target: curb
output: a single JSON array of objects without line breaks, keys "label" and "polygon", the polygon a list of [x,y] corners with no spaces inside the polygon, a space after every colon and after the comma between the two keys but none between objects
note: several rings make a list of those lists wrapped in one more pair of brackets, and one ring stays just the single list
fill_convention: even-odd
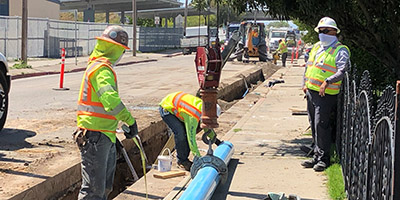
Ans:
[{"label": "curb", "polygon": [[[57,72],[54,71],[50,72],[37,72],[24,74],[14,75],[11,76],[11,80],[15,80],[17,79],[33,77],[40,76],[49,75],[60,74],[60,72]],[[159,61],[156,59],[146,59],[148,60],[133,61],[117,64],[117,66],[121,66],[134,64],[150,62],[154,62]],[[86,70],[86,67],[82,68],[77,68],[67,71],[63,72],[66,73],[70,73],[84,71]]]},{"label": "curb", "polygon": [[170,54],[163,56],[161,57],[173,57],[181,55],[183,55],[183,52],[179,52],[177,53]]}]

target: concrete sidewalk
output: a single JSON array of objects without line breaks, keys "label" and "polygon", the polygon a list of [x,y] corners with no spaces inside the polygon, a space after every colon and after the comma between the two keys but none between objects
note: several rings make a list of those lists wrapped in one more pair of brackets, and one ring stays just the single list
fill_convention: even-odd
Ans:
[{"label": "concrete sidewalk", "polygon": [[[27,77],[38,76],[50,74],[56,74],[60,73],[61,65],[61,58],[57,59],[39,58],[28,58],[28,64],[33,68],[17,69],[12,69],[12,65],[19,62],[13,61],[8,61],[8,65],[10,70],[9,73],[12,77],[12,80]],[[151,62],[156,61],[160,59],[180,55],[182,54],[180,49],[173,49],[171,50],[166,50],[159,53],[137,53],[136,57],[132,57],[132,52],[126,52],[118,65],[126,65],[144,62]],[[81,71],[85,71],[86,67],[89,56],[83,56],[75,58],[76,57],[65,58],[65,73],[72,72]]]},{"label": "concrete sidewalk", "polygon": [[[227,134],[222,139],[232,142],[235,147],[235,152],[229,164],[230,178],[226,184],[218,187],[214,194],[213,199],[261,199],[265,198],[268,192],[283,192],[287,195],[291,194],[295,194],[304,199],[313,199],[317,200],[328,199],[327,190],[325,185],[326,177],[323,173],[319,173],[315,172],[311,169],[304,169],[300,164],[303,159],[305,154],[298,149],[302,144],[311,144],[311,137],[302,135],[304,131],[308,126],[308,120],[307,116],[292,115],[290,108],[302,110],[306,110],[306,100],[302,99],[304,95],[301,89],[301,82],[304,71],[304,67],[292,67],[279,69],[270,79],[266,81],[249,95],[257,95],[262,96],[257,102]],[[285,83],[278,84],[271,88],[266,87],[269,81],[275,79],[284,79]],[[228,112],[237,112],[234,105]]]}]

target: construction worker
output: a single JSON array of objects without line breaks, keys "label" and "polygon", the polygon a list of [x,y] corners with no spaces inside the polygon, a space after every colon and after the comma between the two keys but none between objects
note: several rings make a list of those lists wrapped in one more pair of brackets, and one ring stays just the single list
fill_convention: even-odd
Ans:
[{"label": "construction worker", "polygon": [[332,141],[333,120],[336,120],[336,114],[337,97],[340,91],[341,82],[347,67],[350,63],[350,52],[349,48],[338,41],[337,36],[340,31],[333,19],[328,17],[324,17],[319,22],[315,30],[319,35],[319,40],[313,47],[309,53],[309,57],[306,66],[304,78],[304,85],[303,90],[307,98],[307,107],[309,119],[313,137],[315,142],[314,153],[313,159],[302,162],[302,166],[308,168],[312,168],[316,171],[322,171],[330,165],[330,149]]},{"label": "construction worker", "polygon": [[[189,172],[192,164],[188,157],[191,150],[195,157],[196,156],[201,157],[197,146],[196,139],[196,134],[199,129],[200,120],[202,113],[202,100],[195,96],[182,92],[175,92],[167,95],[160,103],[160,109],[159,107],[160,114],[163,120],[173,132],[175,136],[175,148],[177,151],[177,163],[179,167],[183,168]],[[215,137],[215,133],[211,130],[203,130],[206,132],[211,131],[209,135],[211,138]],[[219,107],[217,104],[217,116],[219,116],[221,112]],[[220,142],[217,138],[215,144],[219,145]]]},{"label": "construction worker", "polygon": [[114,175],[116,167],[116,130],[119,121],[123,121],[130,126],[130,132],[124,134],[128,138],[133,138],[138,132],[136,121],[124,105],[119,96],[118,91],[116,74],[113,68],[119,61],[128,47],[128,34],[121,26],[108,26],[100,37],[96,37],[97,43],[89,59],[87,68],[83,77],[78,100],[77,122],[78,130],[74,133],[74,137],[80,149],[82,161],[81,163],[82,171],[82,185],[79,194],[78,199],[101,199],[106,200],[109,194],[112,190]]},{"label": "construction worker", "polygon": [[282,57],[282,66],[284,67],[286,66],[286,62],[288,50],[287,45],[284,39],[280,39],[279,42],[279,46],[277,50],[276,51],[281,53]]}]

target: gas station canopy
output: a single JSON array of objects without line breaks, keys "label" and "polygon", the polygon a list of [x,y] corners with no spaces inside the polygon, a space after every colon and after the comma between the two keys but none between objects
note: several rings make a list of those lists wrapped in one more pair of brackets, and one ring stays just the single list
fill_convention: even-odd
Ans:
[{"label": "gas station canopy", "polygon": [[[77,10],[81,12],[87,9],[92,9],[99,13],[111,12],[132,11],[132,0],[60,0],[61,5],[60,10]],[[183,4],[177,0],[136,0],[137,11],[138,10],[158,9],[165,8],[180,8]]]},{"label": "gas station canopy", "polygon": [[[128,14],[132,12],[132,0],[68,0],[60,0],[60,10],[76,10],[79,12],[84,12],[89,9],[94,10],[95,13],[120,12],[124,12]],[[163,18],[167,18],[174,17],[180,15],[184,16],[184,9],[183,4],[177,0],[136,0],[137,14],[139,18],[153,18],[156,16]],[[188,16],[198,15],[199,13],[195,8],[188,6]],[[200,12],[204,15],[209,14],[214,14],[217,12],[215,10],[211,10],[209,13],[204,11]]]}]

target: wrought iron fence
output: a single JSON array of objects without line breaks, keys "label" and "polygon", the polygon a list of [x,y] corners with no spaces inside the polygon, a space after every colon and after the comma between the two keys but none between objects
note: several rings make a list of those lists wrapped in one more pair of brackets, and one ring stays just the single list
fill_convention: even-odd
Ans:
[{"label": "wrought iron fence", "polygon": [[371,200],[393,200],[395,191],[394,184],[397,184],[394,179],[395,165],[395,135],[396,93],[392,86],[388,86],[383,92],[374,90],[373,91],[368,70],[363,72],[361,78],[357,78],[354,71],[352,74],[346,73],[342,85],[342,91],[339,97],[338,109],[337,136],[339,136],[337,142],[342,168],[347,195],[349,200],[362,200],[366,199]]}]

